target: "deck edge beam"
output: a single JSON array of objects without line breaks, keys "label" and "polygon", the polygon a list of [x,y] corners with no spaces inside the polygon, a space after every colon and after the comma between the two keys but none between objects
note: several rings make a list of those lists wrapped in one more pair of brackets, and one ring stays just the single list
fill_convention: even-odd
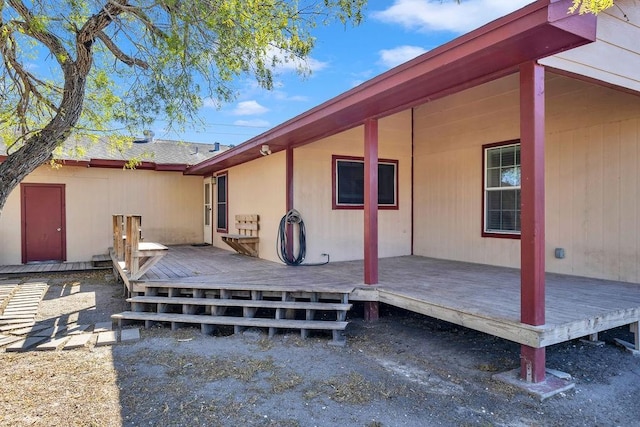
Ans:
[{"label": "deck edge beam", "polygon": [[441,320],[442,320],[475,330],[535,348],[544,347],[541,344],[541,337],[546,329],[543,327],[535,327],[514,321],[512,322],[500,319],[489,318],[485,316],[475,314],[461,311],[422,301],[383,290],[379,290],[380,302],[388,304]]}]

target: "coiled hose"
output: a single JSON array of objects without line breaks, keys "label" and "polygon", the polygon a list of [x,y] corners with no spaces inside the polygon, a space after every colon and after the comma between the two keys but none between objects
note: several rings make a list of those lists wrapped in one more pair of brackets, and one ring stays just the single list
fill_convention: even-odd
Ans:
[{"label": "coiled hose", "polygon": [[[292,209],[283,216],[280,221],[277,236],[276,249],[279,259],[284,263],[291,266],[301,266],[306,256],[306,232],[304,222],[298,210]],[[298,233],[298,253],[296,257],[293,253],[288,253],[287,227],[294,227],[296,224],[299,228]],[[304,264],[304,266],[313,266],[324,265],[329,262],[329,256],[327,255],[327,261],[323,263],[313,264]]]}]

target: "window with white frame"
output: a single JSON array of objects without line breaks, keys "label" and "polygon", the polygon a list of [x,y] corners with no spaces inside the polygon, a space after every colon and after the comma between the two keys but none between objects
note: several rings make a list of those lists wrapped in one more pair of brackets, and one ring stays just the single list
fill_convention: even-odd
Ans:
[{"label": "window with white frame", "polygon": [[211,184],[207,182],[204,185],[204,225],[208,227],[211,225]]},{"label": "window with white frame", "polygon": [[491,237],[516,237],[520,235],[521,225],[521,178],[520,155],[520,141],[511,141],[504,143],[487,145],[483,147],[484,155],[484,224],[483,235]]},{"label": "window with white frame", "polygon": [[[333,209],[362,209],[364,205],[364,159],[360,157],[355,157],[333,156],[333,182],[334,186],[333,197]],[[386,160],[380,159],[378,165],[378,207],[381,209],[398,209],[398,160]]]}]

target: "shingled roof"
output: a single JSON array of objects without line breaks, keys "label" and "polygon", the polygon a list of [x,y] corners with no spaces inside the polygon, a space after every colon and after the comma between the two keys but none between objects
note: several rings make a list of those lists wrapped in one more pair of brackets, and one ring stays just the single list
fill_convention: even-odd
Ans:
[{"label": "shingled roof", "polygon": [[[70,155],[56,156],[61,160],[75,160],[79,161],[102,160],[111,160],[124,161],[136,158],[158,164],[176,164],[193,165],[210,158],[229,148],[230,147],[218,145],[218,150],[215,150],[215,144],[209,144],[169,140],[155,139],[148,142],[134,142],[131,147],[121,152],[110,147],[108,143],[96,143],[86,146],[86,151],[85,155],[81,157]],[[72,146],[73,142],[69,142],[66,146]],[[73,150],[64,150],[71,152]]]},{"label": "shingled roof", "polygon": [[[122,151],[114,149],[105,138],[98,142],[94,142],[71,140],[67,141],[63,150],[63,154],[55,155],[55,159],[67,164],[71,164],[104,167],[121,167],[131,159],[137,159],[143,162],[139,167],[143,169],[186,170],[189,166],[194,165],[211,158],[231,147],[219,144],[198,143],[159,139],[136,140],[130,147]],[[84,148],[82,156],[78,154],[74,148],[78,144]],[[0,157],[6,156],[6,147],[0,144]]]}]

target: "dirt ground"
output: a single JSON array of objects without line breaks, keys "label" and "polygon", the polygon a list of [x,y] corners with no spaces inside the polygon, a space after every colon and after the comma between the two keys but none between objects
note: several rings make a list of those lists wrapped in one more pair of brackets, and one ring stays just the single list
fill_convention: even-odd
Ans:
[{"label": "dirt ground", "polygon": [[[640,426],[640,360],[613,344],[613,337],[632,339],[626,327],[601,334],[606,344],[598,348],[577,340],[547,348],[547,366],[573,375],[576,388],[541,402],[512,387],[491,379],[492,374],[516,368],[519,364],[519,345],[440,321],[383,306],[380,322],[364,323],[358,305],[350,315],[346,347],[329,346],[330,336],[318,335],[302,341],[296,333],[280,334],[270,341],[262,331],[250,330],[237,337],[224,330],[217,336],[202,336],[198,329],[187,328],[173,332],[166,328],[141,329],[142,340],[133,343],[66,351],[10,353],[0,350],[0,426],[336,426],[625,426]],[[50,287],[40,306],[38,321],[85,324],[108,321],[110,314],[125,310],[121,287],[106,272],[47,277]]]}]

